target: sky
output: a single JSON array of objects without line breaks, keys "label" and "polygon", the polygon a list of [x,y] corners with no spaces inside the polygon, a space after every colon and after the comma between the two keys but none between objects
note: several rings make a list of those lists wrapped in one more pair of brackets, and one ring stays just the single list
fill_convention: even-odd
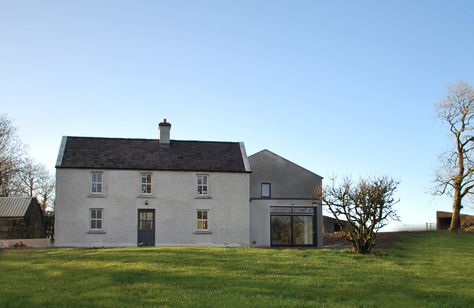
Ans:
[{"label": "sky", "polygon": [[[452,145],[446,124],[436,118],[434,105],[446,96],[447,86],[461,79],[474,86],[474,2],[457,0],[397,1],[142,1],[0,1],[0,113],[6,113],[18,128],[18,133],[34,159],[43,163],[53,172],[62,135],[139,138],[158,138],[157,124],[165,117],[172,123],[171,139],[187,140],[244,141],[249,155],[264,149],[268,149],[328,179],[333,176],[354,178],[387,175],[400,181],[397,193],[400,201],[396,206],[403,223],[389,225],[388,229],[409,228],[435,221],[436,210],[451,211],[450,198],[432,196],[433,173],[441,153]],[[465,208],[465,213],[474,213],[474,209]]]}]

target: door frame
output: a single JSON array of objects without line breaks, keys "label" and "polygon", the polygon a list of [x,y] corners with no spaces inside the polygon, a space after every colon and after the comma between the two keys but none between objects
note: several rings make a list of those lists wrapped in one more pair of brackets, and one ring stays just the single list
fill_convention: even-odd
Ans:
[{"label": "door frame", "polygon": [[[289,213],[273,213],[270,211],[269,219],[270,229],[270,246],[273,247],[313,247],[317,246],[318,242],[317,231],[317,217],[316,208],[312,206],[270,206],[277,209],[278,207],[285,208],[292,208],[292,211]],[[294,244],[293,223],[293,216],[312,216],[313,232],[313,244]],[[286,216],[291,217],[290,222],[290,244],[286,245],[287,244],[272,244],[272,216]],[[294,213],[293,210],[295,208],[313,208],[313,213],[311,214]]]},{"label": "door frame", "polygon": [[153,245],[146,245],[149,246],[155,246],[156,244],[156,211],[155,209],[145,208],[138,208],[137,211],[137,246],[139,246],[140,242],[140,212],[152,212],[153,214],[153,227],[151,231],[152,231],[153,237]]}]

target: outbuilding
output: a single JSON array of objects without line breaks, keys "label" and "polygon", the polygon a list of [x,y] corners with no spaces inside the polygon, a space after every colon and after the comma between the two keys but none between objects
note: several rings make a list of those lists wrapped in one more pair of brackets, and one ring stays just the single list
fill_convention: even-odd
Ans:
[{"label": "outbuilding", "polygon": [[45,237],[45,231],[43,213],[39,204],[35,198],[21,197],[0,197],[0,239],[24,239],[41,238]]}]

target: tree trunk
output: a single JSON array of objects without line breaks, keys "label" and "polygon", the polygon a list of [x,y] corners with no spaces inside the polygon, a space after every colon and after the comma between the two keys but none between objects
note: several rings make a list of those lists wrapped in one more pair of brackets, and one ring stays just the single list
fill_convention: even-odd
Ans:
[{"label": "tree trunk", "polygon": [[453,203],[453,209],[450,227],[449,230],[455,232],[459,232],[460,230],[460,216],[461,202],[461,198],[460,191],[456,190],[455,190],[454,194]]}]

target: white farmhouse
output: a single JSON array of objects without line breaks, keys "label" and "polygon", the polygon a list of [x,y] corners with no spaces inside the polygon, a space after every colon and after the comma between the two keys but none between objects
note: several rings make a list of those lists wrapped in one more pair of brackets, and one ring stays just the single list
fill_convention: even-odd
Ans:
[{"label": "white farmhouse", "polygon": [[171,124],[165,120],[159,124],[160,139],[133,139],[78,137],[63,137],[56,165],[56,216],[55,220],[56,246],[100,247],[115,246],[199,245],[240,246],[321,246],[322,219],[320,202],[314,198],[314,191],[320,187],[322,178],[266,150],[253,155],[250,164],[243,143],[235,142],[192,141],[170,140]]},{"label": "white farmhouse", "polygon": [[196,245],[249,245],[249,181],[250,171],[243,143],[231,142],[183,141],[170,140],[171,125],[165,121],[159,124],[160,140],[105,138],[73,137],[63,137],[56,167],[57,190],[56,209],[56,246],[115,246]]}]

